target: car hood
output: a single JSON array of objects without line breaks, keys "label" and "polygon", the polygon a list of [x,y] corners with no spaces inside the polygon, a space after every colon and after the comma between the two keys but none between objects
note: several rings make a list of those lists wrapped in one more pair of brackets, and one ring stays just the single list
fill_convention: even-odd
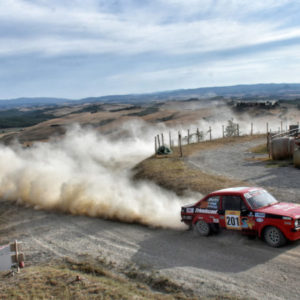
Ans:
[{"label": "car hood", "polygon": [[265,207],[255,210],[255,212],[278,215],[291,217],[294,218],[300,218],[300,204],[290,203],[281,202],[267,207]]}]

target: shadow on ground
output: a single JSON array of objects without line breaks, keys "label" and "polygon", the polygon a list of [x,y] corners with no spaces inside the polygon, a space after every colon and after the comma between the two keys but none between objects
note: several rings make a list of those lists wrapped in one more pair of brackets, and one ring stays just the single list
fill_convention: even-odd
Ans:
[{"label": "shadow on ground", "polygon": [[158,269],[177,267],[191,267],[205,269],[211,271],[230,273],[242,272],[252,268],[257,265],[265,263],[270,260],[294,247],[300,246],[299,242],[290,243],[284,247],[278,249],[269,247],[260,239],[251,240],[237,232],[222,232],[217,235],[206,237],[201,237],[195,236],[193,232],[189,231],[183,232],[167,231],[158,232],[150,238],[140,243],[140,249],[132,259],[137,263],[142,263],[152,264]]}]

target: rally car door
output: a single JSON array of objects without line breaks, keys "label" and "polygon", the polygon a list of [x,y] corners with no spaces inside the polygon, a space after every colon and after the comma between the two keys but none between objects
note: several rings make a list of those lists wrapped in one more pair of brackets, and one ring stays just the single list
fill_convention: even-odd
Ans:
[{"label": "rally car door", "polygon": [[243,200],[240,196],[234,195],[223,195],[222,198],[221,205],[221,209],[219,210],[220,218],[220,226],[230,230],[242,230],[242,224],[241,219],[244,210],[245,204]]}]

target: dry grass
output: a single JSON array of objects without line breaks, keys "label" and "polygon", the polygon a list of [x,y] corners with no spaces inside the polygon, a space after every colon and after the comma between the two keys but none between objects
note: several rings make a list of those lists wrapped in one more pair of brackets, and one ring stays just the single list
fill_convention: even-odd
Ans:
[{"label": "dry grass", "polygon": [[166,156],[153,156],[139,163],[134,169],[135,174],[134,179],[143,179],[150,180],[167,189],[175,191],[178,195],[182,195],[187,190],[195,191],[204,194],[223,188],[237,186],[245,186],[247,183],[240,181],[227,178],[227,177],[204,173],[200,169],[193,168],[185,163],[185,157],[193,154],[202,150],[206,150],[221,147],[227,144],[237,143],[255,140],[263,136],[247,136],[221,139],[194,144],[187,145],[183,147],[184,158],[179,158],[179,148],[174,148],[173,154]]},{"label": "dry grass", "polygon": [[252,153],[259,154],[268,154],[267,145],[267,143],[262,143],[264,144],[261,144],[257,146],[253,147],[249,149]]},{"label": "dry grass", "polygon": [[167,189],[172,190],[179,195],[181,195],[188,190],[199,192],[203,194],[206,194],[212,191],[232,186],[245,185],[245,183],[238,181],[229,179],[225,177],[205,173],[197,169],[193,169],[186,165],[183,159],[177,158],[164,158],[159,159],[152,157],[138,164],[134,170],[135,172],[134,179],[143,179],[150,180]]},{"label": "dry grass", "polygon": [[199,299],[188,292],[184,292],[180,286],[163,277],[142,275],[138,270],[133,277],[117,274],[102,265],[88,262],[77,262],[68,260],[53,263],[48,265],[32,266],[22,269],[21,273],[8,277],[4,272],[0,273],[0,299],[160,299],[164,300],[179,299]]}]

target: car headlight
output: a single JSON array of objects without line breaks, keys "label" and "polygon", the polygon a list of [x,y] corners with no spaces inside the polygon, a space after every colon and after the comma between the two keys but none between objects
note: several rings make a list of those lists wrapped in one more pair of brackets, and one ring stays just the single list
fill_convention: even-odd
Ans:
[{"label": "car headlight", "polygon": [[300,221],[298,218],[296,221],[295,219],[294,225],[295,223],[295,228],[299,227],[300,225]]}]

